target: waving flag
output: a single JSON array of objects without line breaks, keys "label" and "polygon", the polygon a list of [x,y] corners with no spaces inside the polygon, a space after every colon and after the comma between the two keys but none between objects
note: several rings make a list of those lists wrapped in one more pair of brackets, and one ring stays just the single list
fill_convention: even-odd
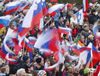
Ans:
[{"label": "waving flag", "polygon": [[72,40],[71,31],[73,31],[69,28],[67,28],[59,27],[60,30],[66,31],[66,34],[68,32],[70,43]]},{"label": "waving flag", "polygon": [[57,51],[59,51],[58,42],[59,44],[59,39],[57,29],[51,29],[53,30],[48,30],[48,31],[41,34],[37,40],[34,46],[35,47],[37,48],[50,50],[54,52]]},{"label": "waving flag", "polygon": [[81,61],[83,61],[83,64],[87,64],[90,59],[92,55],[91,54],[91,49],[89,48],[82,48],[80,54],[79,61],[78,65],[74,68],[79,68],[80,64],[81,66]]},{"label": "waving flag", "polygon": [[83,11],[86,12],[87,12],[88,6],[88,0],[83,0]]},{"label": "waving flag", "polygon": [[95,35],[98,30],[98,24],[97,23],[99,22],[96,22],[93,27],[93,33],[94,37]]},{"label": "waving flag", "polygon": [[55,57],[58,61],[57,62],[57,63],[51,66],[48,66],[48,65],[46,62],[44,68],[45,71],[49,71],[53,69],[63,62],[64,57],[63,57],[62,53],[58,52],[56,53],[54,54],[56,54]]},{"label": "waving flag", "polygon": [[28,38],[23,39],[25,40],[25,46],[27,50],[27,51],[31,52],[29,51],[33,51],[32,50],[36,41],[36,38],[30,37],[32,38],[26,39]]},{"label": "waving flag", "polygon": [[10,19],[11,16],[9,15],[5,16],[1,16],[0,19],[0,29],[4,27],[7,27],[9,23]]},{"label": "waving flag", "polygon": [[63,4],[58,4],[56,5],[55,5],[49,8],[46,15],[48,15],[55,16],[56,14],[57,13],[65,7],[65,5]]},{"label": "waving flag", "polygon": [[97,2],[93,4],[91,3],[89,4],[89,8],[93,7],[97,5]]},{"label": "waving flag", "polygon": [[8,0],[4,0],[4,3],[8,2]]},{"label": "waving flag", "polygon": [[14,54],[14,50],[13,52],[10,48],[14,47],[14,44],[12,40],[9,36],[10,33],[11,35],[12,31],[13,30],[8,29],[7,35],[6,36],[3,42],[2,49],[0,51],[0,56],[4,59],[13,64],[16,64],[17,62],[17,58],[15,52]]},{"label": "waving flag", "polygon": [[28,8],[28,7],[30,3],[27,2],[22,4],[21,5],[18,10],[18,11],[22,11]]},{"label": "waving flag", "polygon": [[77,18],[77,22],[81,24],[83,24],[83,10],[82,9],[80,10],[76,13]]},{"label": "waving flag", "polygon": [[87,64],[91,57],[91,51],[89,50],[85,50],[87,51],[82,51],[84,52],[80,53],[80,56],[79,61],[83,60],[83,64]]},{"label": "waving flag", "polygon": [[43,17],[42,13],[41,0],[35,0],[33,4],[26,15],[23,21],[23,22],[15,31],[17,30],[18,35],[17,36],[18,42],[19,40],[19,44],[21,47],[21,43],[28,32],[37,25],[38,25],[39,28],[42,28],[43,27],[42,23],[43,25],[42,21],[43,23],[43,18],[41,17]]},{"label": "waving flag", "polygon": [[90,49],[91,47],[91,50],[92,62],[91,62],[89,67],[93,67],[94,65],[100,61],[100,54],[93,44],[91,42],[88,46]]},{"label": "waving flag", "polygon": [[13,1],[15,2],[11,2],[7,4],[6,5],[6,11],[5,15],[7,15],[18,10],[20,6],[20,4],[23,2],[19,1]]},{"label": "waving flag", "polygon": [[46,2],[45,0],[42,0],[42,7],[43,15],[45,15],[47,11],[47,7]]}]

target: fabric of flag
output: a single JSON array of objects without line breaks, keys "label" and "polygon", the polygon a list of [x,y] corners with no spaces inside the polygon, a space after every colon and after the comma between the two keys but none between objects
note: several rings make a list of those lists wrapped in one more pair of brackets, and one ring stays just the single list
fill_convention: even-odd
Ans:
[{"label": "fabric of flag", "polygon": [[80,56],[79,61],[83,60],[83,64],[87,64],[91,57],[91,51],[89,50],[85,50],[87,51],[82,51],[84,52],[80,53]]},{"label": "fabric of flag", "polygon": [[91,47],[91,52],[92,60],[89,67],[91,68],[92,67],[97,63],[100,61],[100,54],[93,44],[91,42],[88,46],[90,49]]},{"label": "fabric of flag", "polygon": [[93,33],[94,37],[95,35],[98,30],[98,24],[97,23],[99,22],[96,22],[93,27]]},{"label": "fabric of flag", "polygon": [[25,43],[25,48],[26,46],[27,51],[31,52],[33,49],[34,45],[36,41],[36,40],[37,39],[32,37],[28,39],[26,38],[24,39]]},{"label": "fabric of flag", "polygon": [[100,32],[96,32],[95,35],[96,38],[99,39],[100,39]]},{"label": "fabric of flag", "polygon": [[8,29],[7,35],[6,36],[3,42],[2,48],[1,48],[0,52],[0,56],[4,59],[13,64],[17,64],[17,58],[15,52],[10,49],[11,48],[15,46],[15,43],[14,45],[13,41],[9,36],[10,33],[11,35],[12,31],[13,30]]},{"label": "fabric of flag", "polygon": [[22,2],[23,1],[12,1],[14,2],[10,2],[4,6],[6,6],[6,11],[5,15],[7,15],[13,12],[16,12],[19,8]]},{"label": "fabric of flag", "polygon": [[0,29],[4,27],[7,27],[10,21],[11,16],[9,15],[5,16],[1,16],[0,19]]},{"label": "fabric of flag", "polygon": [[93,7],[97,5],[97,2],[93,4],[91,3],[89,4],[89,8]]},{"label": "fabric of flag", "polygon": [[88,0],[83,0],[83,12],[87,12],[88,6]]},{"label": "fabric of flag", "polygon": [[24,2],[26,3],[22,3],[19,8],[18,11],[22,11],[26,9],[28,8],[26,7],[28,7],[30,3],[28,2]]},{"label": "fabric of flag", "polygon": [[79,62],[78,63],[76,67],[75,65],[75,68],[79,68],[80,64],[81,66],[81,61],[83,61],[83,64],[87,64],[90,59],[92,55],[91,54],[91,50],[92,49],[88,48],[83,47],[80,51],[81,51],[80,54],[79,58]]},{"label": "fabric of flag", "polygon": [[60,64],[61,64],[63,60],[63,56],[62,53],[58,52],[54,53],[56,54],[55,57],[58,61],[56,61],[58,62],[51,66],[48,66],[48,65],[46,62],[44,68],[45,71],[49,71],[52,70]]},{"label": "fabric of flag", "polygon": [[51,0],[51,2],[58,2],[58,0]]},{"label": "fabric of flag", "polygon": [[62,11],[65,6],[64,4],[58,4],[56,5],[55,5],[49,8],[46,15],[48,15],[55,16],[57,12],[58,13],[61,9]]},{"label": "fabric of flag", "polygon": [[38,25],[39,28],[42,28],[43,26],[43,20],[42,22],[43,18],[41,17],[43,17],[42,13],[41,0],[35,0],[33,4],[30,8],[24,19],[22,24],[16,29],[15,28],[15,32],[14,30],[15,33],[17,29],[17,31],[18,35],[16,36],[19,42],[20,47],[21,45],[21,43],[28,32],[37,25]]},{"label": "fabric of flag", "polygon": [[45,0],[41,0],[42,2],[42,7],[43,15],[45,15],[48,9],[46,3],[46,1]]},{"label": "fabric of flag", "polygon": [[83,24],[83,10],[82,9],[80,10],[76,13],[77,18],[77,22],[81,24],[79,25]]},{"label": "fabric of flag", "polygon": [[59,47],[58,46],[59,42],[59,38],[58,34],[57,29],[54,29],[50,30],[46,31],[48,32],[44,32],[40,35],[35,44],[34,47],[41,49],[45,49],[50,50],[54,52],[59,51]]},{"label": "fabric of flag", "polygon": [[4,3],[8,2],[8,0],[4,0]]}]

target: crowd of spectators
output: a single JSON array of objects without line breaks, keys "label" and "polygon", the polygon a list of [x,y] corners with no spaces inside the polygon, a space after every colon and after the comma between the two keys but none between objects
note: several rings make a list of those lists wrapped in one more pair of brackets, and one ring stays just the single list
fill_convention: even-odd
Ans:
[{"label": "crowd of spectators", "polygon": [[[91,70],[89,67],[89,65],[91,61],[91,58],[89,61],[87,64],[88,65],[83,65],[83,61],[81,61],[81,66],[75,68],[78,63],[78,59],[74,60],[69,57],[71,56],[69,55],[78,57],[77,56],[74,52],[70,51],[65,57],[65,60],[58,66],[52,70],[48,71],[45,71],[44,68],[45,61],[47,62],[48,66],[50,66],[56,63],[55,58],[54,60],[54,55],[46,57],[44,57],[42,53],[36,48],[33,47],[31,55],[28,51],[27,51],[25,47],[20,52],[20,54],[21,54],[18,60],[18,64],[12,64],[8,62],[2,58],[0,56],[0,76],[98,76],[100,69],[100,65],[99,61]],[[82,7],[78,7],[71,5],[73,4],[68,4],[67,6],[67,10],[62,11],[58,12],[54,17],[53,16],[51,21],[51,16],[45,16],[44,19],[44,25],[47,24],[44,27],[43,31],[45,31],[49,29],[59,28],[60,27],[67,28],[71,28],[72,30],[72,41],[71,43],[75,43],[80,45],[81,46],[89,46],[87,45],[91,42],[94,46],[98,46],[98,48],[96,49],[100,50],[100,47],[96,43],[96,39],[94,35],[93,34],[93,27],[95,23],[95,22],[99,22],[97,23],[98,27],[98,32],[100,32],[100,6],[95,6],[95,8],[92,8],[92,7],[87,10],[87,15],[88,16],[84,17],[84,21],[83,24],[77,23],[77,17],[75,13],[79,11]],[[31,3],[28,8],[22,11],[18,12],[17,13],[13,12],[9,15],[11,15],[11,22],[10,22],[8,27],[2,29],[0,29],[4,31],[0,31],[0,50],[2,47],[3,41],[6,35],[8,28],[12,29],[13,30],[21,24],[31,5]],[[29,33],[29,34],[27,37],[27,38],[31,36],[37,38],[38,38],[42,31],[39,28],[38,30],[38,26],[35,26]],[[62,41],[61,45],[63,46],[67,46],[70,42],[69,37],[68,35],[64,34],[62,36]],[[0,7],[0,16],[4,16],[6,11],[5,4],[9,3],[10,0],[1,6]],[[52,7],[53,5],[50,3],[46,2],[48,8]],[[12,48],[12,51],[14,51],[14,48]],[[1,3],[2,1],[2,0],[0,1]],[[24,50],[24,54],[23,52]],[[11,0],[12,1],[14,0]]]}]

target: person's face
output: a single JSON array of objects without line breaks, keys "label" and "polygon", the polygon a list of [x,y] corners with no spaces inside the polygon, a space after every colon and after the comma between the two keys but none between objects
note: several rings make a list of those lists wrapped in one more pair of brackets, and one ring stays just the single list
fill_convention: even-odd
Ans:
[{"label": "person's face", "polygon": [[90,29],[93,30],[93,26],[90,26]]},{"label": "person's face", "polygon": [[51,61],[47,60],[47,63],[50,67],[50,62]]},{"label": "person's face", "polygon": [[36,25],[35,28],[38,29],[38,25]]},{"label": "person's face", "polygon": [[94,15],[96,15],[96,12],[93,12]]},{"label": "person's face", "polygon": [[69,21],[67,20],[65,24],[65,25],[69,25]]},{"label": "person's face", "polygon": [[15,29],[15,24],[13,22],[11,25],[11,29],[15,30],[13,29]]},{"label": "person's face", "polygon": [[77,40],[77,37],[75,37],[74,40]]},{"label": "person's face", "polygon": [[67,34],[66,39],[69,39],[69,35],[68,36]]},{"label": "person's face", "polygon": [[29,53],[27,51],[26,55],[29,56]]},{"label": "person's face", "polygon": [[63,18],[61,18],[60,17],[59,22],[62,22],[63,20]]},{"label": "person's face", "polygon": [[81,39],[81,40],[83,43],[85,39],[84,38],[83,36]]},{"label": "person's face", "polygon": [[44,65],[44,59],[42,57],[41,64],[42,65]]},{"label": "person's face", "polygon": [[74,14],[73,17],[75,19],[78,17]]},{"label": "person's face", "polygon": [[30,62],[30,58],[28,58],[27,63],[29,63]]},{"label": "person's face", "polygon": [[0,48],[2,48],[2,42],[0,45]]},{"label": "person's face", "polygon": [[98,23],[98,26],[100,26],[100,23]]},{"label": "person's face", "polygon": [[91,40],[95,39],[93,38],[95,37],[90,37]]},{"label": "person's face", "polygon": [[33,67],[31,67],[27,70],[32,71],[33,71]]},{"label": "person's face", "polygon": [[72,6],[68,7],[68,10],[71,10],[72,8]]},{"label": "person's face", "polygon": [[68,12],[68,15],[71,16],[71,12]]},{"label": "person's face", "polygon": [[72,73],[72,69],[69,65],[68,70],[69,71],[67,72]]},{"label": "person's face", "polygon": [[83,29],[88,30],[90,28],[87,26]]},{"label": "person's face", "polygon": [[55,28],[55,22],[51,22],[53,23],[49,26],[53,28],[54,26]]},{"label": "person's face", "polygon": [[100,13],[97,14],[100,16]]}]

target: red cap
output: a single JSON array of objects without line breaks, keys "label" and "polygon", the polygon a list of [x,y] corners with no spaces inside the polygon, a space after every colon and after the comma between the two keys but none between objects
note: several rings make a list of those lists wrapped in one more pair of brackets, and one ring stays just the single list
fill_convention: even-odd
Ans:
[{"label": "red cap", "polygon": [[72,5],[73,4],[68,4],[67,7],[71,7]]}]

